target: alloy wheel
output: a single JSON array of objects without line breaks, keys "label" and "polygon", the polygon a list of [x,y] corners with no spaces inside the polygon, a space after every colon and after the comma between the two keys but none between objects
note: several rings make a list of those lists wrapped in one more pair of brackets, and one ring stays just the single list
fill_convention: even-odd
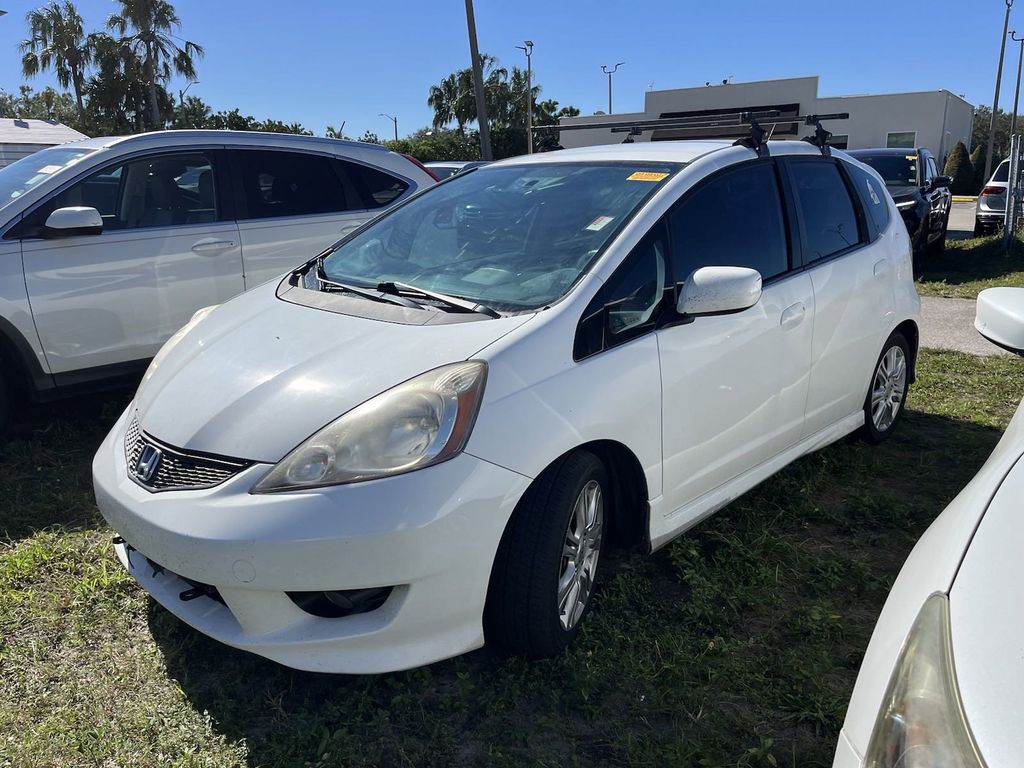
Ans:
[{"label": "alloy wheel", "polygon": [[874,376],[871,399],[871,410],[873,425],[878,432],[884,432],[892,426],[902,406],[906,386],[907,374],[906,357],[901,347],[894,345],[887,350],[880,360]]},{"label": "alloy wheel", "polygon": [[604,522],[604,505],[601,485],[594,479],[586,483],[578,496],[568,523],[561,559],[557,590],[559,618],[563,630],[570,630],[578,623],[592,594],[597,565],[600,553]]}]

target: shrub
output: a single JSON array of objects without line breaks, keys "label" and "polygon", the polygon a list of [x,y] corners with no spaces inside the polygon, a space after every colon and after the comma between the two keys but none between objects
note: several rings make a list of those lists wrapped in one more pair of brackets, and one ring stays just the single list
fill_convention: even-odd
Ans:
[{"label": "shrub", "polygon": [[987,180],[984,177],[986,156],[985,144],[979,143],[977,147],[971,153],[970,158],[974,172],[974,192],[978,192]]},{"label": "shrub", "polygon": [[946,161],[944,173],[952,179],[951,190],[954,195],[968,195],[976,192],[975,173],[969,154],[963,142],[958,141]]}]

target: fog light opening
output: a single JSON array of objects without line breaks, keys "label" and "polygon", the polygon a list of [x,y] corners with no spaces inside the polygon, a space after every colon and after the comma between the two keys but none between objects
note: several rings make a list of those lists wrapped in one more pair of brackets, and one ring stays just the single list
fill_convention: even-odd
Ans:
[{"label": "fog light opening", "polygon": [[302,610],[312,615],[325,618],[336,618],[373,611],[382,606],[393,590],[392,586],[384,587],[348,590],[287,592],[288,597]]}]

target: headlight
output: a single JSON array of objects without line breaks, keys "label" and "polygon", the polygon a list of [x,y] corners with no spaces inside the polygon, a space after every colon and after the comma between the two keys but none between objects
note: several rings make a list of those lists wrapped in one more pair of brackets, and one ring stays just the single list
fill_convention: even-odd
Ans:
[{"label": "headlight", "polygon": [[482,360],[445,365],[411,379],[354,408],[316,433],[279,462],[252,490],[256,493],[292,490],[357,482],[400,474],[439,463],[461,452],[472,430],[484,388],[487,366]]},{"label": "headlight", "polygon": [[896,201],[897,208],[901,210],[905,210],[913,208],[917,206],[917,201],[913,199],[909,199],[911,200]]},{"label": "headlight", "polygon": [[936,593],[925,602],[904,644],[891,679],[867,749],[865,768],[984,768],[985,764],[978,751],[963,712],[953,664],[948,597]]},{"label": "headlight", "polygon": [[142,380],[147,381],[167,355],[180,341],[186,334],[215,309],[219,305],[213,305],[197,310],[188,322],[167,340],[154,357],[149,366]]}]

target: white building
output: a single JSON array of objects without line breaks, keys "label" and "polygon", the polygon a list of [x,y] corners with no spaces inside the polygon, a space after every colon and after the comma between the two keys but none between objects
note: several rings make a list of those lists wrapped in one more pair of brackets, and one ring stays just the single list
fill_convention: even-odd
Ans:
[{"label": "white building", "polygon": [[[824,121],[824,126],[833,133],[832,144],[840,148],[905,147],[925,147],[942,161],[958,140],[970,148],[974,106],[947,90],[889,94],[824,97],[818,95],[818,76],[651,91],[645,94],[644,112],[562,118],[562,126],[667,118],[685,119],[713,118],[719,114],[774,110],[783,115],[849,113],[849,119]],[[566,148],[621,142],[627,134],[604,128],[589,130],[561,131],[559,143]],[[732,138],[743,134],[735,128],[714,128],[701,131],[649,130],[633,137],[635,141],[652,141],[686,138]],[[814,128],[798,123],[780,122],[774,125],[774,138],[799,138],[811,134]],[[767,120],[761,122],[768,131],[773,127]]]},{"label": "white building", "polygon": [[0,168],[8,165],[25,156],[42,149],[62,143],[88,138],[87,136],[65,125],[54,121],[33,119],[7,118],[0,118]]}]

